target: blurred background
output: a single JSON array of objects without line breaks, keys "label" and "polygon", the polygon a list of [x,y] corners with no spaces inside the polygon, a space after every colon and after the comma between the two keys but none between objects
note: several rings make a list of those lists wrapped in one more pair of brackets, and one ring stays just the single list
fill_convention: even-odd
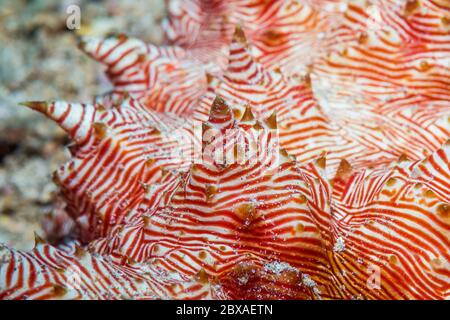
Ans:
[{"label": "blurred background", "polygon": [[[63,100],[81,102],[87,102],[94,96],[107,91],[110,87],[104,75],[102,66],[92,60],[77,49],[76,42],[76,35],[105,36],[109,34],[125,33],[151,43],[161,43],[163,37],[160,24],[165,15],[165,0],[159,0],[70,0],[0,0],[0,242],[18,249],[31,249],[34,243],[34,230],[43,235],[42,220],[55,209],[57,190],[51,179],[51,173],[69,158],[65,148],[67,142],[64,133],[51,122],[39,114],[18,106],[18,102],[34,100]],[[66,23],[69,16],[66,9],[75,4],[80,8],[81,28],[77,30],[68,30]]]}]

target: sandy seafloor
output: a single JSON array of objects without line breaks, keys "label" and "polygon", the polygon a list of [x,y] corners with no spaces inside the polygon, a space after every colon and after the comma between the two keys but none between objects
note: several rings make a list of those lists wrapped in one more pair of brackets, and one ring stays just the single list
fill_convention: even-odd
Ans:
[{"label": "sandy seafloor", "polygon": [[[78,102],[87,102],[94,96],[108,90],[110,86],[102,72],[102,66],[80,52],[76,46],[76,34],[101,36],[110,34],[125,33],[130,36],[135,36],[152,43],[160,43],[163,37],[160,24],[165,14],[164,0],[90,0],[0,0],[0,242],[19,249],[31,249],[34,242],[34,231],[43,235],[42,222],[45,217],[59,208],[55,207],[58,195],[57,190],[51,179],[51,173],[69,157],[65,147],[68,142],[63,132],[43,116],[18,105],[20,101],[41,100],[62,100]],[[74,31],[67,30],[66,22],[68,15],[66,11],[69,5],[78,5],[81,13],[81,29]]]}]

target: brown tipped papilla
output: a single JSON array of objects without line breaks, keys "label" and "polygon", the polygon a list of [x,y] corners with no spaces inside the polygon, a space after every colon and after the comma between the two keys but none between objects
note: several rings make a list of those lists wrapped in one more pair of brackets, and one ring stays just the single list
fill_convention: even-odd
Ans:
[{"label": "brown tipped papilla", "polygon": [[49,102],[41,101],[29,101],[25,102],[22,102],[18,104],[32,109],[42,113],[45,114],[47,114],[48,108],[50,103]]},{"label": "brown tipped papilla", "polygon": [[139,63],[143,63],[147,61],[147,55],[145,54],[139,54],[137,57],[137,62]]},{"label": "brown tipped papilla", "polygon": [[347,181],[350,177],[352,175],[353,169],[351,165],[346,159],[342,159],[337,170],[336,174],[336,178],[341,179],[345,181]]},{"label": "brown tipped papilla", "polygon": [[198,281],[199,283],[204,284],[208,284],[209,282],[209,277],[206,271],[202,268],[196,275],[195,277]]},{"label": "brown tipped papilla", "polygon": [[143,216],[142,219],[143,222],[145,227],[148,227],[151,223],[151,218],[148,216]]},{"label": "brown tipped papilla", "polygon": [[151,133],[151,135],[157,135],[157,136],[161,135],[161,131],[158,129],[156,128],[155,127]]},{"label": "brown tipped papilla", "polygon": [[256,213],[256,208],[255,204],[251,203],[246,203],[239,205],[235,210],[235,214],[241,219],[245,221],[251,221]]},{"label": "brown tipped papilla", "polygon": [[316,164],[319,168],[324,169],[326,168],[326,156],[325,154],[323,155],[319,158],[317,159],[315,163],[316,163]]},{"label": "brown tipped papilla", "polygon": [[450,139],[449,139],[445,142],[444,146],[449,146],[450,148]]},{"label": "brown tipped papilla", "polygon": [[253,129],[258,130],[263,130],[263,127],[259,121],[255,121],[257,122],[253,125]]},{"label": "brown tipped papilla", "polygon": [[95,122],[92,126],[94,131],[95,137],[100,140],[104,139],[107,135],[108,128],[107,128],[106,124],[99,122]]},{"label": "brown tipped papilla", "polygon": [[75,246],[75,251],[74,255],[78,258],[83,258],[86,254],[87,256],[87,251],[82,248],[79,246]]},{"label": "brown tipped papilla", "polygon": [[245,111],[241,119],[239,120],[242,122],[249,122],[254,120],[255,118],[251,110],[251,107],[249,106],[248,105],[245,109]]},{"label": "brown tipped papilla", "polygon": [[126,35],[127,34],[121,33],[117,35],[116,38],[118,40],[122,42],[127,40],[130,38]]},{"label": "brown tipped papilla", "polygon": [[206,185],[205,190],[206,200],[208,201],[213,198],[216,193],[217,195],[218,188],[216,186],[212,185]]},{"label": "brown tipped papilla", "polygon": [[294,156],[290,155],[286,149],[282,148],[279,150],[279,154],[285,161],[294,162],[295,162],[296,158]]},{"label": "brown tipped papilla", "polygon": [[85,52],[87,43],[86,40],[79,36],[76,37],[77,46],[81,51]]},{"label": "brown tipped papilla", "polygon": [[235,28],[235,30],[233,36],[233,41],[238,43],[245,44],[247,43],[247,40],[244,31],[240,25],[236,25]]},{"label": "brown tipped papilla", "polygon": [[233,114],[235,119],[240,119],[242,118],[242,114],[241,110],[237,109],[233,109]]},{"label": "brown tipped papilla", "polygon": [[210,115],[218,114],[219,115],[227,115],[230,111],[229,107],[228,106],[223,98],[219,96],[216,96],[211,108]]},{"label": "brown tipped papilla", "polygon": [[405,15],[409,15],[411,14],[420,7],[420,1],[418,0],[407,0],[405,6],[404,13]]},{"label": "brown tipped papilla", "polygon": [[58,285],[54,285],[53,288],[53,294],[57,297],[62,297],[66,295],[68,291],[65,287]]},{"label": "brown tipped papilla", "polygon": [[439,205],[438,204],[437,211],[438,215],[443,218],[450,218],[450,204],[444,203]]},{"label": "brown tipped papilla", "polygon": [[271,45],[279,45],[286,41],[286,36],[279,28],[276,28],[272,29],[267,29],[262,35],[266,43],[270,44]]},{"label": "brown tipped papilla", "polygon": [[58,172],[56,171],[55,170],[52,174],[52,180],[56,185],[60,186],[62,185],[62,181],[61,180]]},{"label": "brown tipped papilla", "polygon": [[269,128],[275,130],[278,128],[277,116],[275,110],[270,117],[266,119],[266,123]]},{"label": "brown tipped papilla", "polygon": [[297,197],[298,203],[303,204],[307,203],[308,199],[307,198],[304,194],[299,194]]},{"label": "brown tipped papilla", "polygon": [[288,158],[289,156],[289,155],[286,149],[283,148],[279,150],[279,154],[284,157]]},{"label": "brown tipped papilla", "polygon": [[360,32],[358,36],[358,43],[363,44],[367,44],[369,39],[369,34],[367,32],[363,31],[364,32]]},{"label": "brown tipped papilla", "polygon": [[432,67],[432,66],[428,61],[424,60],[422,61],[421,61],[419,65],[419,69],[421,72],[425,72],[429,71]]},{"label": "brown tipped papilla", "polygon": [[426,198],[435,198],[436,196],[435,192],[433,190],[429,189],[425,191],[423,192],[425,193],[423,193]]},{"label": "brown tipped papilla", "polygon": [[404,162],[409,161],[408,157],[404,154],[403,154],[399,157],[398,162]]},{"label": "brown tipped papilla", "polygon": [[212,126],[209,124],[205,122],[203,123],[202,124],[202,132],[204,133],[212,129]]},{"label": "brown tipped papilla", "polygon": [[96,103],[95,108],[97,112],[101,113],[106,111],[107,109],[104,104],[100,103]]},{"label": "brown tipped papilla", "polygon": [[389,187],[390,187],[396,184],[397,180],[394,178],[390,178],[386,181],[386,185]]},{"label": "brown tipped papilla", "polygon": [[156,160],[157,159],[152,159],[154,158],[150,159],[149,159],[145,161],[145,166],[147,167],[151,167],[155,164]]},{"label": "brown tipped papilla", "polygon": [[389,254],[389,259],[388,257],[389,263],[394,265],[398,263],[398,257],[394,254],[390,255]]},{"label": "brown tipped papilla", "polygon": [[41,237],[35,232],[34,233],[35,247],[40,246],[38,245],[42,245],[46,243],[44,239]]},{"label": "brown tipped papilla", "polygon": [[447,27],[448,26],[450,26],[450,16],[445,16],[441,18],[441,21],[443,25]]},{"label": "brown tipped papilla", "polygon": [[207,72],[206,73],[206,80],[208,85],[209,85],[214,81],[215,77],[215,76]]},{"label": "brown tipped papilla", "polygon": [[305,85],[309,88],[313,87],[312,86],[311,72],[310,74],[309,72],[307,73],[303,76],[303,81],[304,79]]}]

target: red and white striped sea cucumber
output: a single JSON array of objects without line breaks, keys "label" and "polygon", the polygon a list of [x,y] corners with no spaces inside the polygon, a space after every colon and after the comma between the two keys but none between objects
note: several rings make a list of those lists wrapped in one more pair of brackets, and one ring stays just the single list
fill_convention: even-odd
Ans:
[{"label": "red and white striped sea cucumber", "polygon": [[[450,299],[450,2],[443,0],[322,0],[318,1],[214,0],[171,0],[165,27],[168,45],[160,47],[121,35],[103,39],[81,38],[79,48],[106,66],[106,72],[115,89],[86,104],[62,102],[28,102],[24,104],[54,120],[70,136],[72,158],[55,173],[54,182],[59,186],[67,211],[77,228],[72,240],[62,244],[49,244],[37,236],[34,250],[23,252],[0,246],[0,299]],[[245,157],[256,149],[256,158]]]}]

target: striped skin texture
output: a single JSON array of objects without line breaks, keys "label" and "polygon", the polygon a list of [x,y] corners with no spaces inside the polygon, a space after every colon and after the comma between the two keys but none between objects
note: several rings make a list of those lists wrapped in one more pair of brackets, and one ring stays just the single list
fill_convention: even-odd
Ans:
[{"label": "striped skin texture", "polygon": [[[309,211],[303,191],[311,197],[311,202],[324,202],[315,198],[323,198],[324,187],[317,186],[317,190],[308,190],[307,182],[321,175],[312,165],[312,175],[295,167],[295,162],[284,153],[278,155],[275,131],[270,129],[269,122],[259,124],[258,131],[262,137],[262,149],[274,151],[263,155],[259,162],[225,165],[206,160],[205,164],[192,166],[188,174],[178,177],[178,185],[168,204],[159,207],[123,226],[117,226],[111,230],[108,237],[90,243],[89,250],[92,254],[73,249],[66,252],[38,241],[35,249],[27,254],[7,250],[4,254],[7,258],[0,272],[3,298],[115,298],[123,296],[134,298],[205,298],[209,297],[236,298],[316,298],[319,294],[310,282],[302,281],[310,277],[279,259],[285,255],[287,261],[300,265],[318,277],[326,278],[327,269],[315,270],[315,259],[321,266],[325,262],[314,217],[308,217]],[[231,111],[223,100],[218,99],[213,105],[210,118],[205,126],[224,132],[237,126],[242,130],[254,130],[256,119],[237,123]],[[297,248],[295,255],[289,252],[289,244],[278,248],[281,252],[270,258],[266,246],[270,245],[277,249],[277,241],[293,233],[295,228],[308,231],[291,239]],[[70,265],[83,272],[81,287],[67,286],[67,278],[60,272]],[[233,290],[237,277],[248,288],[241,292]],[[143,265],[151,270],[145,273],[150,279],[142,279],[136,284],[137,278],[142,278]],[[116,284],[113,291],[103,292],[110,282]],[[169,281],[159,275],[172,275],[175,280]],[[295,219],[303,223],[300,227],[292,224]],[[249,192],[242,194],[242,186],[249,188]],[[277,219],[286,220],[281,226],[276,223]],[[155,195],[161,191],[152,189],[149,193]],[[250,180],[242,180],[244,173]],[[289,190],[275,197],[283,189]],[[23,279],[33,279],[24,284]],[[280,159],[281,165],[272,159]],[[248,145],[253,140],[245,140]],[[265,219],[275,219],[271,223]],[[233,131],[229,140],[235,136]],[[282,234],[277,236],[278,228]]]},{"label": "striped skin texture", "polygon": [[[381,30],[399,32],[405,43],[412,42],[416,50],[423,44],[434,44],[427,48],[430,52],[436,49],[441,55],[448,51],[448,25],[450,6],[446,0],[384,0],[376,1],[354,0],[306,0],[298,1],[254,0],[234,0],[225,2],[214,0],[170,0],[169,5],[169,17],[166,22],[167,37],[176,45],[207,50],[204,44],[223,35],[222,46],[227,47],[235,24],[242,26],[254,47],[254,54],[269,70],[280,69],[286,74],[293,74],[306,71],[307,67],[323,54],[327,55],[338,48],[344,49],[355,40],[366,42],[370,33],[376,33]],[[220,54],[215,45],[210,47],[209,51],[216,51],[215,55]],[[385,45],[393,44],[384,37]],[[223,29],[228,30],[224,35]]]},{"label": "striped skin texture", "polygon": [[301,5],[294,1],[240,1],[226,2],[214,0],[210,1],[187,1],[173,1],[169,3],[170,18],[165,24],[167,37],[173,45],[160,47],[145,44],[141,41],[121,35],[105,39],[85,38],[80,43],[80,48],[92,57],[107,66],[107,74],[114,86],[113,96],[121,96],[126,93],[150,107],[160,111],[174,112],[180,115],[195,115],[197,101],[205,91],[209,74],[218,75],[228,66],[229,45],[236,24],[242,24],[252,40],[254,53],[269,70],[279,69],[287,73],[305,71],[317,54],[303,55],[304,51],[321,52],[322,42],[317,40],[318,36],[331,27],[329,15],[314,9],[308,5]]},{"label": "striped skin texture", "polygon": [[[380,110],[374,107],[370,109],[367,104],[359,108],[353,104],[344,104],[339,101],[341,113],[335,114],[331,106],[331,100],[325,105],[319,95],[315,95],[315,88],[310,77],[297,78],[289,77],[274,71],[267,71],[251,54],[242,29],[238,29],[235,33],[230,49],[229,65],[223,76],[210,83],[207,94],[202,98],[200,109],[205,110],[205,106],[210,104],[215,95],[221,95],[229,102],[238,114],[243,114],[246,106],[250,106],[257,117],[266,117],[276,111],[280,127],[280,140],[281,146],[297,157],[298,162],[308,162],[324,153],[328,154],[329,169],[335,171],[341,159],[349,159],[355,167],[360,168],[381,166],[398,159],[402,155],[415,160],[421,159],[426,154],[440,147],[450,133],[448,98],[443,97],[439,104],[429,96],[415,97],[411,96],[409,100],[422,101],[419,105],[402,103],[401,109],[393,105]],[[427,83],[438,81],[440,76],[429,75]],[[333,91],[341,86],[336,82],[327,92]]]},{"label": "striped skin texture", "polygon": [[[339,283],[345,287],[345,293],[371,299],[448,299],[450,294],[450,250],[449,192],[450,140],[443,147],[424,160],[418,161],[403,160],[389,170],[363,171],[354,171],[347,163],[343,163],[334,181],[333,200],[334,204],[333,209],[337,231],[345,240],[345,249],[335,254],[329,261],[339,279]],[[380,271],[380,290],[367,290],[365,280],[375,269]]]},{"label": "striped skin texture", "polygon": [[[170,46],[156,47],[122,35],[105,39],[83,39],[79,46],[92,57],[105,65],[114,90],[88,104],[31,102],[26,105],[46,115],[64,129],[73,141],[69,147],[73,158],[56,172],[54,177],[78,231],[73,242],[51,246],[37,237],[35,249],[25,253],[0,246],[0,299],[450,299],[450,154],[449,89],[449,6],[446,0],[315,1],[173,0],[169,2],[170,16],[165,25]],[[257,161],[245,157],[256,149]],[[197,151],[201,150],[202,162],[198,164]]]},{"label": "striped skin texture", "polygon": [[157,206],[160,201],[164,201],[164,197],[146,199],[146,190],[154,188],[163,192],[170,190],[172,183],[159,185],[164,179],[165,171],[172,170],[179,172],[187,171],[191,162],[193,149],[193,128],[191,123],[172,115],[159,114],[147,109],[134,99],[126,99],[117,106],[71,104],[63,102],[49,103],[30,102],[31,107],[42,112],[61,126],[70,135],[74,142],[70,148],[73,158],[54,173],[54,180],[60,188],[65,200],[69,214],[76,220],[82,241],[88,241],[99,236],[105,236],[113,226],[120,225],[136,215],[141,215],[145,209],[140,205],[145,201]]},{"label": "striped skin texture", "polygon": [[[384,0],[370,4],[366,1],[322,1],[301,4],[289,1],[172,1],[170,7],[172,14],[166,24],[168,36],[175,46],[160,49],[140,43],[139,49],[129,50],[137,40],[120,37],[112,39],[87,41],[83,47],[89,54],[109,66],[108,72],[117,92],[129,91],[146,106],[161,111],[170,111],[205,122],[212,101],[217,94],[223,96],[242,112],[245,104],[256,105],[258,114],[277,111],[281,125],[286,127],[281,134],[283,147],[306,163],[325,152],[328,156],[330,170],[335,170],[342,158],[348,159],[357,168],[386,165],[404,155],[416,161],[428,155],[444,143],[450,134],[450,112],[448,106],[450,87],[448,7],[434,1],[411,2]],[[236,23],[240,24],[249,41],[246,56],[235,42],[229,46]],[[317,51],[307,45],[306,35],[319,42]],[[142,56],[148,56],[148,62],[143,65],[135,62]],[[268,33],[273,40],[272,47],[263,39]],[[168,81],[157,81],[162,73]],[[298,43],[309,48],[295,48]],[[216,57],[229,62],[216,61]],[[145,86],[136,87],[141,81]],[[305,49],[309,53],[305,59]],[[302,70],[297,70],[292,62]]]},{"label": "striped skin texture", "polygon": [[[171,0],[169,4],[169,19],[165,22],[167,37],[173,44],[196,49],[204,55],[213,55],[220,58],[219,62],[226,60],[226,56],[230,39],[236,24],[241,25],[253,45],[253,53],[268,70],[280,69],[285,73],[299,73],[307,69],[308,64],[312,63],[324,46],[322,37],[325,31],[330,30],[340,18],[338,1],[296,1],[234,0],[225,2],[216,0]],[[221,67],[226,67],[226,63],[220,63]],[[305,52],[311,53],[306,56]],[[212,46],[207,45],[212,42]]]},{"label": "striped skin texture", "polygon": [[[419,160],[434,151],[448,139],[450,126],[449,120],[450,82],[450,36],[448,24],[444,22],[449,13],[450,6],[445,7],[434,1],[388,1],[382,0],[372,6],[366,7],[359,2],[351,3],[348,7],[341,26],[332,31],[331,35],[337,42],[330,47],[326,56],[317,60],[310,75],[315,96],[322,107],[327,114],[335,114],[334,121],[356,141],[374,151],[365,153],[364,160],[355,159],[354,164],[369,165],[365,160],[374,159],[381,164],[388,164],[395,157],[402,153],[415,160]],[[360,118],[364,116],[364,122],[360,123]]]},{"label": "striped skin texture", "polygon": [[[307,286],[302,280],[313,276],[325,283],[329,281],[329,273],[319,228],[315,222],[316,208],[312,209],[308,207],[307,201],[325,206],[326,189],[320,180],[314,188],[309,185],[316,179],[322,179],[323,170],[313,165],[307,168],[298,168],[292,158],[283,153],[279,156],[276,140],[275,130],[270,130],[268,123],[262,122],[260,132],[263,150],[275,151],[263,154],[258,162],[246,161],[224,165],[213,160],[192,167],[168,205],[159,208],[139,222],[122,231],[125,235],[113,234],[111,238],[97,241],[93,246],[99,252],[117,256],[126,256],[138,262],[152,258],[155,263],[168,270],[192,276],[203,274],[207,281],[222,288],[227,298],[292,299],[318,298],[320,294],[314,286]],[[255,119],[237,123],[228,107],[223,105],[218,108],[216,103],[209,120],[204,124],[209,128],[224,132],[238,128],[243,131],[252,130],[256,123]],[[231,141],[236,136],[231,133],[226,140]],[[253,141],[249,138],[245,140],[247,145]]]},{"label": "striped skin texture", "polygon": [[73,245],[58,249],[47,244],[37,243],[34,249],[29,252],[18,252],[4,247],[0,247],[1,264],[0,269],[1,284],[0,299],[30,299],[35,300],[58,299],[99,299],[103,300],[130,299],[151,299],[216,298],[222,294],[196,278],[187,278],[175,273],[160,268],[149,263],[142,264],[120,263],[113,262],[109,257],[90,252]]},{"label": "striped skin texture", "polygon": [[157,111],[164,112],[169,112],[191,117],[195,110],[195,104],[206,89],[207,83],[207,73],[217,72],[217,67],[212,63],[198,59],[193,53],[178,46],[159,47],[149,44],[145,44],[139,40],[121,35],[104,39],[90,38],[82,39],[79,46],[85,52],[94,59],[106,66],[106,74],[114,87],[112,92],[104,98],[100,97],[96,102],[115,101],[128,95]]},{"label": "striped skin texture", "polygon": [[209,105],[216,95],[220,95],[228,101],[237,115],[244,116],[246,106],[250,108],[257,119],[267,118],[275,113],[280,136],[280,144],[301,163],[308,163],[319,157],[324,153],[328,153],[329,167],[336,169],[341,158],[351,158],[369,152],[365,146],[352,141],[351,137],[343,133],[328,115],[324,113],[314,96],[307,78],[288,78],[279,71],[268,71],[251,55],[247,41],[242,29],[238,28],[235,32],[230,48],[229,66],[222,76],[211,82],[207,93],[200,102],[200,110],[208,110],[205,106]]},{"label": "striped skin texture", "polygon": [[[330,186],[326,177],[323,158],[303,168],[289,161],[283,162],[270,179],[247,169],[240,173],[233,167],[219,170],[204,166],[196,167],[185,187],[177,194],[168,208],[161,209],[147,221],[148,226],[144,233],[157,246],[153,256],[169,268],[183,273],[194,274],[203,268],[233,298],[305,298],[304,288],[309,288],[306,298],[422,299],[448,299],[450,294],[449,213],[450,142],[424,161],[404,161],[389,170],[355,171],[344,161]],[[372,271],[379,272],[379,288],[370,287]],[[233,190],[228,178],[234,174],[244,178],[234,182]],[[210,185],[217,189],[211,197]]]},{"label": "striped skin texture", "polygon": [[[403,161],[384,170],[355,170],[343,160],[334,179],[327,178],[325,157],[303,167],[282,151],[276,166],[267,171],[267,161],[226,165],[209,162],[191,167],[187,174],[179,177],[169,201],[146,214],[112,230],[108,237],[91,242],[88,253],[76,247],[56,249],[37,240],[36,248],[27,254],[3,249],[0,276],[2,298],[85,298],[90,299],[159,298],[310,299],[322,298],[415,299],[448,299],[450,294],[449,215],[450,141],[423,161]],[[230,109],[212,108],[215,112],[206,125],[221,130],[237,126]],[[62,270],[69,266],[84,271],[75,284]],[[274,137],[263,122],[261,131],[269,148]],[[379,288],[370,287],[371,270],[379,270]],[[256,125],[255,119],[237,124],[243,130]],[[274,157],[276,153],[269,153],[267,157]]]}]

